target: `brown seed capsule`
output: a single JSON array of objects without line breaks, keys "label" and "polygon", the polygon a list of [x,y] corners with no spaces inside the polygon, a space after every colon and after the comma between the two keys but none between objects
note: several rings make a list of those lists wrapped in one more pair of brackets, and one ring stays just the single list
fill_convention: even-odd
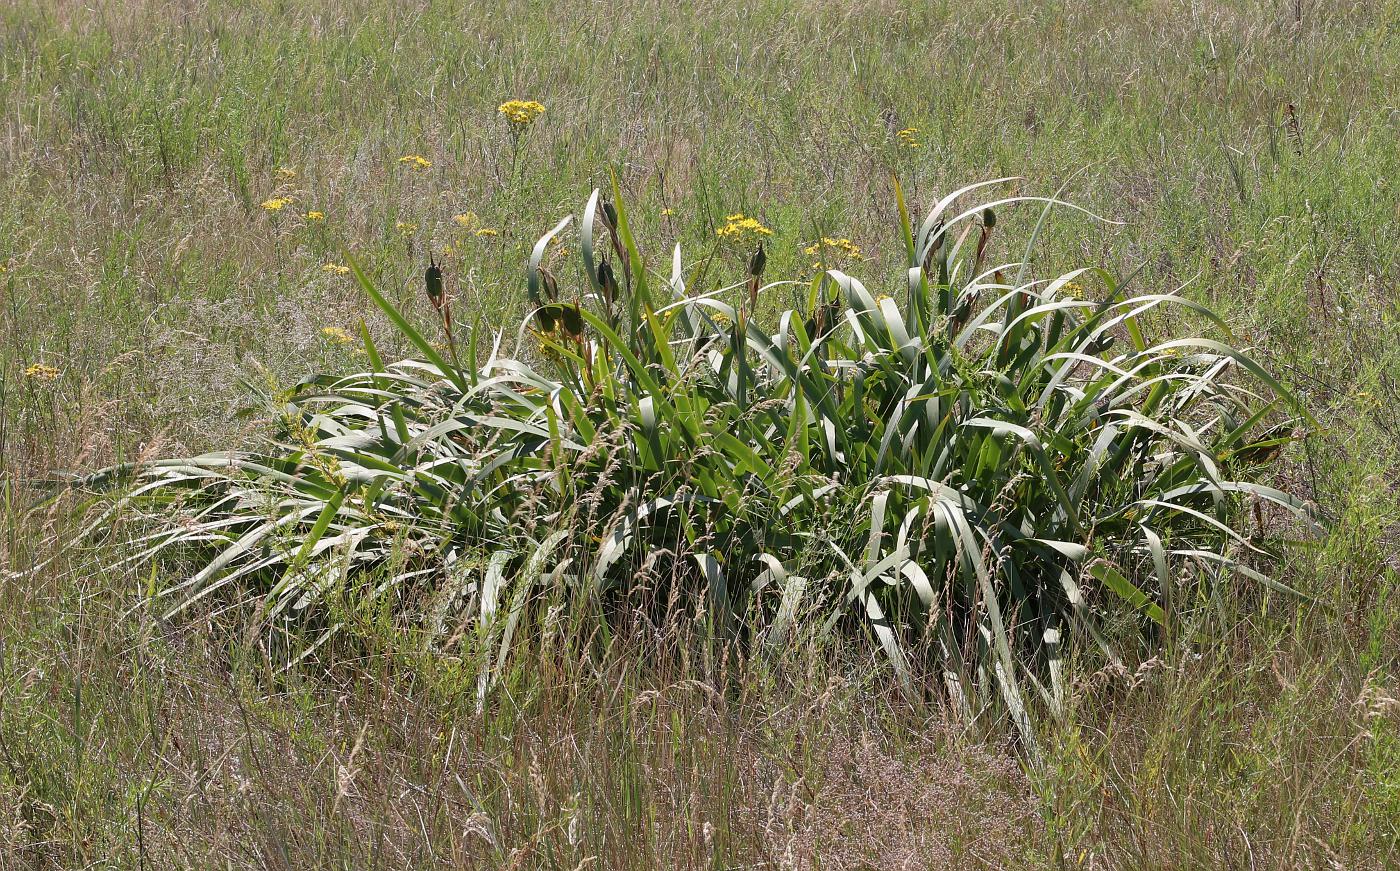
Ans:
[{"label": "brown seed capsule", "polygon": [[536,310],[535,315],[539,328],[542,333],[552,333],[556,327],[556,311],[559,305],[551,303],[541,306]]},{"label": "brown seed capsule", "polygon": [[756,278],[761,277],[766,264],[766,254],[762,242],[760,242],[754,254],[750,260],[748,268],[750,276]]},{"label": "brown seed capsule", "polygon": [[572,305],[567,304],[561,305],[561,320],[564,332],[576,341],[582,338],[584,324],[579,303],[575,301]]},{"label": "brown seed capsule", "polygon": [[445,295],[442,269],[435,261],[430,253],[430,264],[425,271],[424,277],[426,292],[430,302],[436,309],[441,309]]},{"label": "brown seed capsule", "polygon": [[599,262],[597,270],[599,283],[602,289],[605,302],[611,306],[617,295],[618,285],[615,274],[608,260],[604,258]]}]

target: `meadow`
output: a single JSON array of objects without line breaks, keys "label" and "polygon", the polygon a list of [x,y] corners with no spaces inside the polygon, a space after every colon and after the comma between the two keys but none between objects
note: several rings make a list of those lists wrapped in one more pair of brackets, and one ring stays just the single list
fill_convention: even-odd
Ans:
[{"label": "meadow", "polygon": [[[17,2],[0,7],[0,868],[792,867],[1385,868],[1400,860],[1400,197],[1400,5],[1392,0],[1226,0],[658,3],[330,0]],[[618,200],[650,266],[668,274],[672,247],[741,279],[750,253],[726,248],[716,231],[750,215],[764,227],[765,275],[809,278],[823,257],[887,295],[906,262],[897,202],[918,219],[959,186],[1007,176],[1001,193],[1061,197],[1108,220],[1057,210],[1037,235],[1032,265],[1039,276],[1099,265],[1143,293],[1174,293],[1208,308],[1306,410],[1263,481],[1305,499],[1322,523],[1309,531],[1254,503],[1236,521],[1277,551],[1267,570],[1303,598],[1237,578],[1177,604],[1190,631],[1131,646],[1120,663],[1087,644],[1068,657],[1065,703],[1036,711],[1036,750],[1002,718],[960,718],[939,692],[909,692],[873,635],[795,631],[776,656],[705,643],[698,614],[569,643],[534,635],[484,686],[477,661],[412,629],[381,599],[338,601],[332,612],[348,630],[297,660],[250,628],[250,608],[202,606],[171,615],[153,597],[195,571],[190,557],[131,561],[140,527],[121,518],[85,536],[96,503],[71,477],[126,463],[260,443],[304,377],[351,373],[419,351],[364,285],[440,348],[439,318],[422,287],[429,253],[443,261],[458,331],[515,343],[533,308],[526,282],[535,242],[598,189]],[[1042,212],[1017,204],[997,209],[990,258],[1014,261]],[[1210,327],[1192,308],[1152,314],[1157,333]],[[500,109],[510,100],[539,102],[519,124]]]}]

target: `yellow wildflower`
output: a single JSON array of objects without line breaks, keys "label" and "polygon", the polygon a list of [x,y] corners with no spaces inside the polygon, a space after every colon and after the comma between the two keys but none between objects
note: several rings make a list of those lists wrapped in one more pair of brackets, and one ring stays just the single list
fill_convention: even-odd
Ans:
[{"label": "yellow wildflower", "polygon": [[276,212],[281,210],[294,202],[294,198],[287,196],[282,197],[275,197],[265,200],[260,204],[263,209],[270,212]]},{"label": "yellow wildflower", "polygon": [[419,155],[411,154],[399,158],[400,163],[416,171],[421,171],[429,169],[432,165],[431,161]]},{"label": "yellow wildflower", "polygon": [[756,219],[746,216],[742,213],[736,213],[726,216],[726,224],[716,230],[716,235],[722,239],[742,243],[752,243],[766,236],[772,235],[772,231]]},{"label": "yellow wildflower", "polygon": [[802,252],[811,257],[817,258],[812,265],[812,269],[819,270],[832,266],[843,265],[850,262],[858,262],[865,259],[862,250],[848,238],[837,238],[824,236],[804,247]]},{"label": "yellow wildflower", "polygon": [[278,177],[284,179],[290,179],[295,178],[297,174],[295,170],[287,167],[280,167],[274,172]]},{"label": "yellow wildflower", "polygon": [[483,227],[475,230],[475,235],[479,237],[494,237],[500,235],[497,229],[487,227]]},{"label": "yellow wildflower", "polygon": [[305,218],[308,222],[324,222],[326,218],[325,214],[323,212],[315,210],[306,211]]},{"label": "yellow wildflower", "polygon": [[322,266],[322,271],[329,274],[342,275],[348,275],[351,271],[350,267],[344,265],[332,263],[327,263]]},{"label": "yellow wildflower", "polygon": [[416,223],[401,221],[397,221],[395,225],[396,229],[403,238],[407,238],[411,237],[416,233],[417,227]]},{"label": "yellow wildflower", "polygon": [[918,138],[920,131],[918,127],[909,127],[899,131],[896,135],[901,146],[911,149],[920,148],[923,144]]},{"label": "yellow wildflower", "polygon": [[353,337],[345,330],[339,327],[329,326],[322,328],[321,333],[322,337],[329,343],[335,345],[344,345],[349,344],[353,341]]},{"label": "yellow wildflower", "polygon": [[537,101],[509,100],[499,105],[498,112],[504,116],[512,126],[518,129],[524,129],[530,125],[545,111],[545,107]]},{"label": "yellow wildflower", "polygon": [[55,379],[61,374],[60,370],[48,365],[41,363],[33,363],[23,370],[24,377],[42,381],[47,381]]},{"label": "yellow wildflower", "polygon": [[663,208],[660,213],[660,217],[669,217],[674,214],[674,210],[670,208]]},{"label": "yellow wildflower", "polygon": [[479,217],[473,211],[468,211],[463,213],[455,215],[452,219],[459,227],[469,230],[479,225],[480,221]]}]

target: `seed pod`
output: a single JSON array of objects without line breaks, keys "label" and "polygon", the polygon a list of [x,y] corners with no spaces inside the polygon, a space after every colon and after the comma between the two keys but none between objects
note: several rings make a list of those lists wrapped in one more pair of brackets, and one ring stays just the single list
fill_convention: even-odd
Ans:
[{"label": "seed pod", "polygon": [[557,300],[558,294],[558,286],[557,281],[550,272],[541,266],[539,270],[547,297],[551,302]]},{"label": "seed pod", "polygon": [[555,329],[557,324],[556,315],[557,304],[552,303],[541,306],[536,310],[535,315],[540,331],[547,334],[552,333]]},{"label": "seed pod", "polygon": [[990,208],[983,209],[982,218],[983,225],[988,229],[994,228],[996,224],[996,213]]},{"label": "seed pod", "polygon": [[617,295],[618,285],[615,274],[608,260],[605,258],[600,260],[597,268],[598,280],[603,292],[605,302],[610,308]]},{"label": "seed pod", "polygon": [[761,240],[757,249],[750,260],[748,265],[749,275],[754,278],[758,278],[762,276],[766,263],[766,254]]},{"label": "seed pod", "polygon": [[436,310],[442,308],[445,293],[442,270],[430,253],[430,264],[425,271],[424,276],[426,293],[430,302]]},{"label": "seed pod", "polygon": [[615,229],[618,225],[616,209],[609,201],[603,200],[601,206],[604,219],[609,229]]},{"label": "seed pod", "polygon": [[560,312],[563,329],[568,336],[576,341],[582,340],[584,324],[580,304],[576,300],[572,305],[566,304],[560,306]]}]

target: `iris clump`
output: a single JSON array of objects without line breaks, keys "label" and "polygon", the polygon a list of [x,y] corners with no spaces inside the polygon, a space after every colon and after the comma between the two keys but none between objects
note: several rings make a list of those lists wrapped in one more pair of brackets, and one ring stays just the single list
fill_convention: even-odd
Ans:
[{"label": "iris clump", "polygon": [[[314,378],[268,400],[281,431],[269,446],[128,467],[140,483],[121,503],[146,513],[152,530],[141,557],[177,552],[195,557],[195,569],[157,594],[169,616],[209,603],[245,603],[260,627],[308,645],[341,627],[344,597],[373,599],[430,640],[478,657],[481,693],[521,645],[619,630],[619,613],[644,612],[650,624],[697,611],[715,640],[777,655],[800,637],[873,644],[895,682],[934,688],[967,717],[1000,710],[1034,746],[1030,707],[1064,704],[1066,650],[1082,647],[1117,657],[1126,638],[1152,646],[1179,628],[1211,585],[1240,581],[1298,595],[1269,575],[1267,542],[1239,531],[1243,505],[1259,501],[1304,518],[1304,503],[1264,482],[1300,411],[1285,389],[1229,339],[1229,329],[1205,307],[1173,293],[1133,293],[1097,267],[1038,277],[1020,262],[986,267],[999,208],[1057,199],[1014,197],[956,208],[990,181],[945,196],[916,227],[898,194],[903,263],[877,293],[849,273],[829,267],[809,280],[761,282],[761,249],[731,284],[693,288],[707,256],[690,264],[677,246],[665,271],[648,269],[621,204],[594,193],[578,216],[577,271],[565,272],[545,255],[574,220],[567,216],[534,246],[524,281],[535,329],[452,338],[440,271],[434,308],[449,331],[446,347],[425,334],[352,263],[356,279],[415,354],[387,365],[363,328],[368,370]],[[1163,309],[1183,310],[1217,336],[1149,336]],[[719,231],[720,241],[773,241],[757,220],[735,213]],[[812,257],[840,250],[859,263],[848,240],[820,240]],[[1014,241],[1029,255],[1035,235]]]}]

